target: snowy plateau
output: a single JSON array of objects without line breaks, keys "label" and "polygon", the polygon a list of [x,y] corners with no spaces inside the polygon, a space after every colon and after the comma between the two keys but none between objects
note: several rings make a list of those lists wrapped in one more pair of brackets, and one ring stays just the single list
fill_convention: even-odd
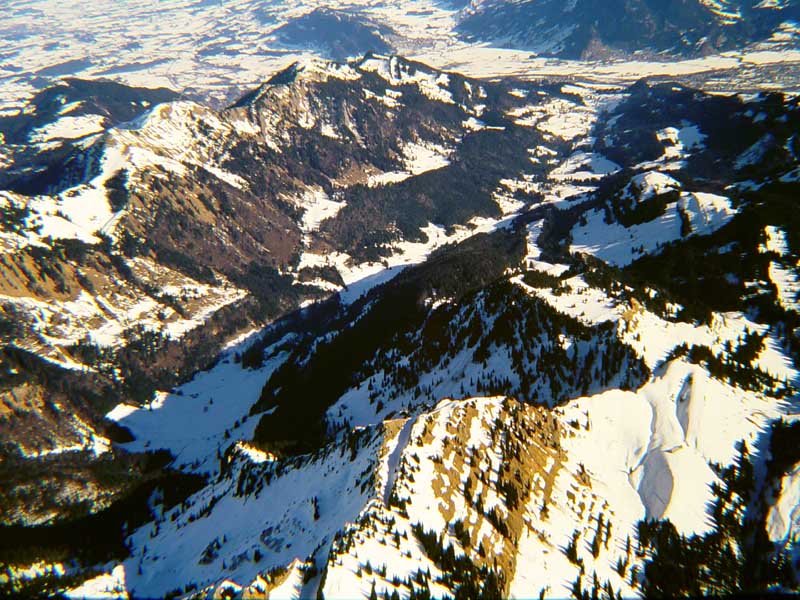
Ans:
[{"label": "snowy plateau", "polygon": [[[350,599],[719,597],[800,592],[800,133],[800,7],[795,0],[692,0],[674,4],[576,0],[411,0],[405,1],[163,0],[158,3],[13,0],[5,8],[0,47],[0,595],[9,597]],[[614,28],[596,14],[610,9],[620,16]]]}]

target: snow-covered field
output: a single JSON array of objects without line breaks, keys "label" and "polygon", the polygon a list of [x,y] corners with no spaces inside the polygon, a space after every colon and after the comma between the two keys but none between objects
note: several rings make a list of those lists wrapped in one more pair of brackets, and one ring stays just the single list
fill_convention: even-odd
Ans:
[{"label": "snow-covered field", "polygon": [[368,185],[372,187],[404,181],[410,177],[446,167],[450,164],[449,157],[452,151],[440,145],[428,143],[409,143],[403,149],[403,162],[406,170],[400,171],[393,171],[372,175],[368,178]]},{"label": "snow-covered field", "polygon": [[292,342],[288,339],[267,350],[268,359],[261,369],[245,370],[233,361],[233,355],[243,350],[253,338],[247,338],[224,352],[218,365],[209,371],[201,372],[174,393],[160,392],[152,403],[142,408],[121,404],[114,408],[106,417],[130,429],[138,439],[125,447],[133,451],[143,451],[160,448],[168,449],[176,458],[177,464],[186,469],[202,473],[216,469],[217,449],[231,444],[238,440],[251,440],[257,419],[247,419],[248,411],[258,398],[265,379],[288,358],[282,347]]},{"label": "snow-covered field", "polygon": [[402,55],[418,47],[434,48],[454,41],[455,11],[432,0],[414,0],[413,9],[392,3],[363,0],[344,2],[241,0],[218,3],[189,0],[165,0],[156,7],[131,0],[123,0],[109,4],[88,4],[74,0],[56,3],[38,0],[16,0],[6,7],[3,29],[4,61],[0,65],[0,106],[6,114],[21,107],[21,102],[34,91],[34,77],[41,77],[52,80],[67,75],[87,78],[108,77],[134,85],[185,90],[224,102],[236,91],[258,83],[295,61],[303,52],[280,44],[274,32],[287,22],[321,7],[362,11],[365,16],[389,25],[396,33],[394,41]]},{"label": "snow-covered field", "polygon": [[781,479],[778,496],[775,503],[771,508],[768,515],[767,528],[770,540],[789,551],[795,561],[800,553],[800,463]]},{"label": "snow-covered field", "polygon": [[765,242],[759,249],[761,252],[775,254],[777,259],[769,263],[769,276],[777,291],[778,299],[782,307],[789,311],[799,312],[800,306],[799,298],[800,292],[800,278],[797,273],[798,263],[792,257],[785,231],[778,227],[769,225],[764,230]]},{"label": "snow-covered field", "polygon": [[[296,468],[286,469],[258,492],[236,493],[236,479],[224,478],[188,500],[191,511],[176,507],[174,517],[164,512],[154,536],[149,525],[133,533],[131,542],[136,549],[131,558],[114,569],[115,578],[125,580],[128,590],[144,596],[160,596],[173,589],[178,581],[206,584],[218,582],[221,571],[239,588],[256,579],[265,568],[289,565],[298,557],[301,566],[321,543],[330,542],[341,527],[355,519],[367,498],[352,489],[374,466],[383,441],[379,430],[372,432],[355,462],[343,461],[337,445],[318,456],[303,458]],[[233,469],[237,472],[255,469],[267,473],[273,469],[274,458],[249,446],[246,442],[251,439],[257,418],[248,418],[248,411],[258,398],[265,378],[286,360],[293,339],[286,338],[266,350],[267,359],[260,369],[246,370],[232,360],[235,352],[240,352],[253,340],[252,335],[228,349],[217,366],[197,376],[172,394],[163,394],[150,406],[142,409],[119,404],[107,417],[129,428],[139,438],[126,447],[132,450],[169,449],[176,457],[176,464],[187,470],[217,476],[221,467],[220,452],[235,446]],[[295,597],[304,581],[291,576],[285,581],[287,597]],[[107,584],[108,576],[83,585]],[[263,558],[254,558],[254,551],[259,551]],[[317,505],[320,517],[313,516]]]},{"label": "snow-covered field", "polygon": [[[716,313],[709,324],[702,325],[672,320],[656,315],[639,305],[619,300],[603,290],[589,285],[579,275],[563,280],[558,289],[534,288],[525,284],[522,277],[514,277],[513,281],[531,294],[545,300],[559,311],[592,326],[609,321],[616,323],[619,337],[633,348],[650,368],[660,367],[674,348],[682,344],[704,346],[719,354],[724,352],[727,344],[735,344],[749,334],[754,333],[765,336],[763,347],[752,366],[768,374],[779,382],[794,384],[800,382],[800,374],[767,325],[757,323],[740,312]],[[543,223],[539,220],[528,226],[528,252],[526,267],[560,277],[567,269],[565,265],[553,264],[541,259],[541,250],[537,243]],[[767,242],[763,248],[786,250],[786,243],[779,228],[769,227],[766,231]],[[674,304],[671,309],[676,312],[681,308]]]},{"label": "snow-covered field", "polygon": [[42,143],[60,139],[77,139],[105,130],[106,121],[104,117],[97,115],[71,116],[67,115],[41,128],[35,129],[29,137],[29,140],[34,143]]},{"label": "snow-covered field", "polygon": [[103,573],[94,578],[87,581],[77,587],[66,591],[65,596],[73,600],[115,599],[128,597],[125,579],[125,568],[121,565],[117,565],[112,568],[110,573]]},{"label": "snow-covered field", "polygon": [[604,85],[615,84],[619,85],[630,84],[644,77],[673,77],[700,76],[716,89],[733,93],[741,90],[743,85],[752,92],[761,89],[794,92],[800,91],[800,82],[793,79],[764,81],[757,80],[752,82],[742,78],[741,68],[767,66],[796,65],[800,60],[800,51],[759,48],[694,59],[655,61],[625,60],[595,61],[573,61],[554,58],[537,57],[528,51],[493,47],[482,44],[453,46],[446,52],[421,50],[414,58],[442,69],[457,71],[473,77],[490,77],[509,76],[534,79],[562,76],[574,77],[580,80]]},{"label": "snow-covered field", "polygon": [[[298,59],[305,52],[282,45],[274,32],[287,22],[322,7],[360,13],[365,17],[388,26],[395,32],[389,38],[398,53],[432,65],[478,77],[516,76],[537,78],[564,75],[595,81],[632,82],[644,76],[680,76],[709,72],[709,79],[734,81],[741,67],[800,63],[800,52],[779,49],[780,38],[743,52],[683,61],[645,62],[588,62],[538,58],[532,52],[467,43],[457,37],[458,10],[455,5],[429,0],[393,3],[382,0],[312,0],[232,0],[222,3],[187,0],[162,0],[157,7],[130,0],[120,0],[110,4],[89,4],[75,0],[54,3],[41,0],[15,0],[5,7],[3,29],[4,51],[0,71],[0,114],[14,114],[42,81],[52,81],[64,76],[91,78],[105,77],[143,87],[166,87],[195,94],[223,103]],[[753,83],[773,88],[800,89],[796,80]]]},{"label": "snow-covered field", "polygon": [[[441,573],[416,543],[410,527],[417,522],[426,530],[442,531],[451,544],[458,543],[447,525],[453,514],[499,558],[512,554],[514,571],[510,597],[525,598],[543,588],[554,597],[566,596],[579,569],[563,553],[575,530],[585,538],[592,535],[599,513],[611,524],[612,538],[597,559],[581,544],[577,555],[624,594],[633,595],[629,582],[614,573],[616,558],[624,555],[626,537],[636,542],[635,525],[642,518],[670,518],[682,534],[703,533],[709,530],[710,485],[718,480],[709,463],[731,464],[736,457],[736,443],[743,438],[752,444],[766,425],[782,409],[777,402],[721,384],[701,368],[678,360],[659,369],[649,383],[637,392],[612,391],[573,401],[553,412],[561,432],[559,453],[554,453],[535,436],[524,439],[532,452],[544,452],[540,463],[531,463],[532,494],[520,511],[524,525],[517,545],[510,546],[460,492],[475,468],[489,476],[471,492],[482,497],[483,510],[509,514],[511,509],[496,491],[504,458],[495,440],[512,439],[511,429],[539,421],[544,413],[530,406],[512,418],[502,397],[441,402],[427,414],[360,430],[357,452],[343,460],[346,449],[338,442],[285,468],[238,443],[225,477],[216,477],[219,465],[215,452],[232,441],[208,438],[188,451],[178,434],[149,436],[152,428],[133,414],[119,420],[147,438],[149,447],[179,450],[179,460],[195,459],[191,467],[209,471],[216,482],[131,536],[132,558],[80,589],[113,587],[123,580],[132,594],[160,595],[178,583],[246,588],[255,585],[277,587],[290,598],[313,593],[320,580],[300,576],[309,561],[326,565],[325,598],[367,597],[374,582],[377,591],[399,589],[392,581],[429,569],[434,578]],[[186,418],[214,421],[221,416],[199,411],[173,396],[146,417],[158,420],[171,404]],[[213,403],[228,403],[230,419],[237,413],[237,396],[250,397],[250,393],[228,387]],[[220,365],[205,376],[223,385],[234,366]],[[288,577],[258,579],[275,566],[289,566]],[[773,518],[774,536],[783,536],[786,524],[778,517]],[[192,386],[210,383],[200,378],[182,390],[188,395]],[[198,409],[207,402],[199,397],[188,400]],[[273,363],[252,374],[263,377]],[[402,512],[391,497],[405,503]]]}]

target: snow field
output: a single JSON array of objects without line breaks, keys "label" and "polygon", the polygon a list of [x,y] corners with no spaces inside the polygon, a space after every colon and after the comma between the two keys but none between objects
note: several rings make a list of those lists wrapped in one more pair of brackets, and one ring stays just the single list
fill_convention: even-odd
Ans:
[{"label": "snow field", "polygon": [[692,193],[684,192],[678,201],[667,204],[663,214],[655,220],[626,227],[619,223],[606,223],[603,211],[595,210],[588,213],[586,217],[586,223],[577,225],[572,231],[573,241],[571,252],[590,254],[615,266],[625,266],[647,254],[655,253],[666,244],[683,238],[684,218],[690,227],[690,235],[708,235],[728,223],[735,216],[735,211],[727,198],[713,194],[696,192]]}]

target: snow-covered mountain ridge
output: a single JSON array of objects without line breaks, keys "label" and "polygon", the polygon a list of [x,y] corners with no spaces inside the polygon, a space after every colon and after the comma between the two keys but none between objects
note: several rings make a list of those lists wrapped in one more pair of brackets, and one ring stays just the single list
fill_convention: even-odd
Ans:
[{"label": "snow-covered mountain ridge", "polygon": [[[66,271],[81,264],[128,280],[171,309],[164,323],[203,319],[202,297],[189,305],[192,288],[233,303],[168,342],[135,310],[136,336],[121,335],[107,324],[77,348],[42,337],[83,371],[35,360],[35,325],[6,352],[16,360],[3,379],[5,397],[20,416],[30,397],[41,401],[38,448],[13,435],[15,420],[8,416],[8,471],[53,467],[71,457],[111,469],[122,456],[142,459],[128,471],[142,487],[98,490],[84,519],[53,524],[43,505],[0,532],[7,589],[66,593],[69,597],[139,596],[398,597],[622,597],[796,589],[796,519],[797,269],[797,99],[781,95],[713,96],[673,82],[606,88],[581,82],[478,81],[394,57],[371,55],[347,64],[305,62],[280,73],[222,112],[185,100],[150,107],[132,121],[103,123],[103,132],[43,141],[44,121],[35,124],[30,153],[14,147],[3,198],[32,212],[6,226],[7,259],[46,257]],[[170,379],[178,358],[202,348],[215,355],[223,340],[282,314],[264,329],[239,337],[186,378]],[[101,236],[76,213],[48,214],[76,199],[117,215]],[[45,441],[72,413],[85,441],[79,448]],[[74,289],[37,288],[21,278],[20,289],[58,303]],[[78,374],[111,382],[92,395],[74,387]],[[19,507],[30,488],[16,480],[3,501]],[[26,170],[47,164],[55,176],[44,186]],[[102,540],[91,555],[77,547],[86,531]],[[156,388],[130,366],[159,367]],[[44,383],[56,373],[64,379],[56,398]],[[80,323],[50,322],[67,337]],[[92,422],[77,409],[107,415]],[[22,311],[20,295],[6,301]]]},{"label": "snow-covered mountain ridge", "polygon": [[[174,386],[176,366],[181,378],[212,360],[220,342],[209,337],[229,336],[307,301],[324,297],[346,286],[355,299],[386,266],[399,267],[419,261],[436,247],[491,228],[523,203],[494,197],[501,178],[514,178],[527,162],[526,150],[540,135],[528,127],[492,128],[480,119],[488,109],[498,114],[523,101],[505,93],[505,84],[476,82],[394,57],[374,56],[345,65],[312,60],[290,67],[228,109],[219,111],[160,92],[73,81],[41,93],[24,116],[4,120],[6,167],[2,172],[4,213],[2,303],[9,342],[72,370],[89,367],[98,377],[97,387],[145,398],[156,387]],[[29,435],[23,452],[34,455],[60,444]],[[477,177],[457,183],[448,197],[436,192],[443,183],[458,179],[461,169],[470,169]],[[484,146],[504,138],[508,150],[489,161],[481,159]],[[133,343],[149,347],[154,359],[143,362],[126,350]],[[204,348],[186,365],[183,348]],[[93,123],[83,130],[76,119]],[[470,196],[470,202],[455,202],[459,196]]]}]

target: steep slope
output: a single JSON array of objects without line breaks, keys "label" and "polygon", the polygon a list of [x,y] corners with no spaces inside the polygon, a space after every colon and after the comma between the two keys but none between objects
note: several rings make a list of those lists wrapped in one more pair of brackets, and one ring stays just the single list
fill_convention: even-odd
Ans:
[{"label": "steep slope", "polygon": [[[704,369],[678,361],[669,365],[638,393],[616,391],[573,401],[554,412],[501,398],[446,400],[415,418],[392,421],[347,432],[312,455],[283,460],[236,442],[221,459],[212,485],[170,510],[153,509],[157,518],[127,539],[133,554],[124,564],[126,590],[136,595],[163,595],[175,589],[186,593],[214,582],[213,589],[246,595],[270,590],[270,596],[313,596],[318,589],[325,598],[368,597],[373,587],[378,595],[428,591],[434,596],[482,593],[516,597],[569,595],[576,578],[591,589],[593,580],[629,596],[638,593],[645,560],[637,550],[637,525],[642,518],[672,518],[681,534],[707,533],[714,527],[707,505],[714,500],[708,486],[721,481],[708,462],[724,466],[734,463],[739,438],[753,442],[770,417],[776,415],[777,405],[754,394],[741,398],[740,391],[713,380]],[[737,409],[721,427],[717,409],[709,401]]]},{"label": "steep slope", "polygon": [[[315,406],[326,409],[327,429],[360,426],[399,416],[414,414],[444,397],[469,397],[478,393],[511,394],[526,401],[552,405],[567,398],[611,387],[636,388],[648,371],[627,348],[618,344],[610,328],[587,329],[568,319],[564,320],[545,304],[532,299],[516,286],[497,284],[459,301],[424,310],[406,326],[397,324],[384,339],[372,337],[376,346],[369,346],[368,331],[383,308],[379,303],[372,304],[344,334],[325,344],[314,342],[311,356],[304,356],[305,348],[295,354],[284,369],[276,372],[263,391],[257,410],[274,409],[261,423],[256,433],[258,441],[281,444],[295,434],[314,431]],[[367,358],[362,364],[351,360],[344,377],[320,377],[325,371],[337,369],[330,358],[353,344],[358,339],[358,354]],[[415,307],[394,303],[391,309],[412,314]],[[302,422],[297,409],[299,397],[316,399],[302,404]],[[293,375],[300,365],[305,375],[298,379]],[[299,430],[289,425],[303,422]]]}]

